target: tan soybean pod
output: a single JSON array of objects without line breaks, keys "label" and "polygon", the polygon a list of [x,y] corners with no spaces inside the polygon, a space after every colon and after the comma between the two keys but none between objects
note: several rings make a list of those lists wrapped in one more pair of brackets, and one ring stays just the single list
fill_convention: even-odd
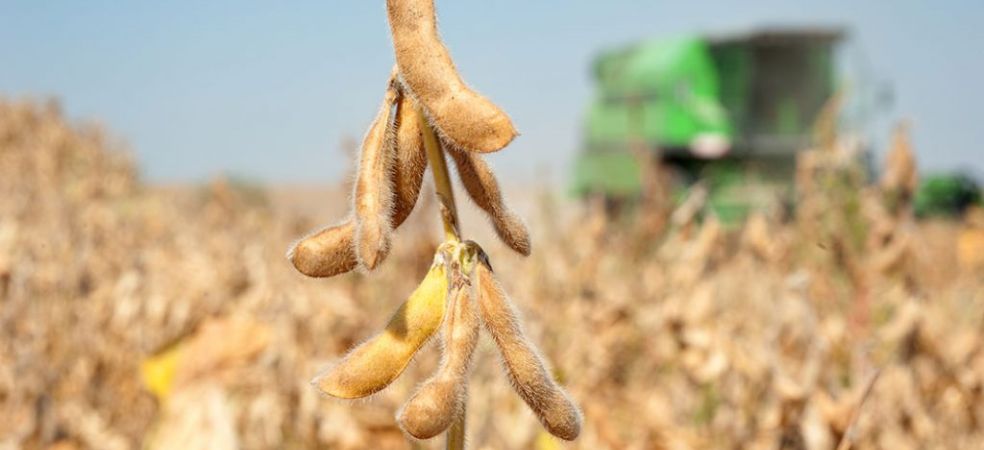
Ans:
[{"label": "tan soybean pod", "polygon": [[329,277],[351,271],[358,265],[353,246],[355,231],[355,222],[350,219],[338,225],[328,227],[300,240],[289,251],[287,256],[296,269],[307,276],[316,277]]},{"label": "tan soybean pod", "polygon": [[321,392],[337,398],[350,399],[365,397],[384,389],[401,374],[416,353],[441,325],[444,315],[448,282],[443,257],[438,254],[426,277],[390,320],[384,331],[349,352],[340,363],[317,376],[312,382]]},{"label": "tan soybean pod", "polygon": [[467,401],[467,379],[471,361],[479,336],[480,323],[472,295],[472,288],[462,280],[451,289],[449,312],[443,327],[444,344],[442,361],[437,372],[423,384],[398,412],[397,419],[403,430],[417,439],[430,439],[446,431],[463,412]]},{"label": "tan soybean pod", "polygon": [[402,80],[425,110],[428,117],[444,138],[457,147],[471,151],[484,153],[497,151],[505,147],[517,134],[509,117],[498,107],[486,98],[469,88],[460,77],[448,51],[439,38],[433,0],[387,0],[387,8],[396,58]]},{"label": "tan soybean pod", "polygon": [[522,220],[508,208],[501,193],[497,179],[491,169],[481,156],[473,153],[451,149],[447,152],[451,155],[456,165],[458,174],[467,192],[474,202],[487,213],[497,234],[504,243],[515,251],[525,256],[529,255],[531,251],[530,234]]},{"label": "tan soybean pod", "polygon": [[475,289],[481,316],[487,330],[500,350],[504,365],[512,385],[519,395],[535,413],[544,427],[553,435],[566,440],[574,440],[580,433],[582,417],[578,409],[565,392],[557,385],[539,354],[525,336],[515,309],[495,279],[491,268],[483,263],[476,266],[472,282]]},{"label": "tan soybean pod", "polygon": [[402,95],[398,102],[396,118],[397,129],[396,133],[395,168],[393,172],[393,183],[395,194],[393,210],[391,215],[392,225],[394,229],[400,226],[407,218],[413,210],[418,199],[427,166],[426,152],[423,146],[423,138],[420,126],[419,114],[412,98],[407,95]]},{"label": "tan soybean pod", "polygon": [[389,250],[392,228],[391,217],[393,205],[393,183],[392,176],[394,160],[394,132],[391,120],[393,106],[397,97],[397,89],[391,81],[382,104],[362,143],[360,163],[354,191],[354,206],[356,222],[355,251],[359,261],[365,269],[372,270],[384,259]]},{"label": "tan soybean pod", "polygon": [[[397,228],[408,218],[418,200],[426,169],[427,163],[417,111],[411,98],[404,95],[398,101],[396,127],[395,166],[391,172],[394,195],[390,218],[393,229]],[[356,228],[353,220],[349,219],[340,224],[323,229],[297,242],[288,254],[288,258],[301,273],[313,277],[329,277],[348,272],[357,267],[358,262],[353,245]]]}]

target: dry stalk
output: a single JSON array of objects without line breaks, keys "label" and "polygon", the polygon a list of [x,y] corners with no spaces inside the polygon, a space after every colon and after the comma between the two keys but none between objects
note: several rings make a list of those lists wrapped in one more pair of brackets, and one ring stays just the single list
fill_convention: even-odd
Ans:
[{"label": "dry stalk", "polygon": [[869,397],[882,371],[878,369],[868,380],[856,406],[852,409],[849,421],[845,432],[836,448],[838,450],[849,450],[854,439],[855,427],[857,421],[860,414],[861,409]]}]

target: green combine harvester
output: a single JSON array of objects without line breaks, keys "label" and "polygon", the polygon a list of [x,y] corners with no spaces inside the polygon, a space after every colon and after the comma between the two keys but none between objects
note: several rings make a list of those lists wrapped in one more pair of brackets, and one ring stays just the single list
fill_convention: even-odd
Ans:
[{"label": "green combine harvester", "polygon": [[584,146],[575,164],[573,191],[584,196],[601,194],[608,198],[621,199],[636,197],[642,188],[640,152],[653,152],[673,176],[673,186],[684,187],[699,179],[706,180],[711,190],[711,207],[726,221],[741,219],[748,211],[792,190],[796,153],[810,145],[811,131],[818,114],[835,91],[835,50],[844,37],[839,29],[766,29],[748,33],[718,36],[700,36],[646,41],[600,54],[592,64],[597,89],[586,119]]}]

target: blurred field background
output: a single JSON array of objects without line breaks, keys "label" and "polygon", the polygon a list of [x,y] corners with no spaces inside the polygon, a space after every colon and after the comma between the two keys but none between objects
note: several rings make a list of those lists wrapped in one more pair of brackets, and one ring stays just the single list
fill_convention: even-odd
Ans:
[{"label": "blurred field background", "polygon": [[[880,180],[865,183],[843,143],[831,138],[800,157],[796,214],[777,211],[752,214],[742,225],[726,227],[706,213],[697,193],[673,211],[639,212],[647,220],[626,220],[536,185],[510,197],[532,226],[535,251],[525,261],[494,243],[486,223],[473,212],[463,217],[465,233],[487,244],[503,283],[525,314],[527,327],[586,414],[585,432],[577,442],[564,445],[549,438],[508,385],[489,341],[480,345],[469,401],[469,438],[475,448],[682,449],[686,448],[833,449],[849,431],[856,449],[976,449],[984,439],[984,220],[980,208],[952,220],[915,221],[910,210],[886,199],[904,190],[915,171],[911,158],[895,157]],[[346,403],[322,398],[307,384],[312,375],[380,327],[425,271],[440,233],[433,202],[424,201],[402,229],[391,260],[372,276],[351,274],[328,280],[312,280],[295,273],[282,254],[292,241],[322,223],[341,217],[347,206],[347,188],[268,187],[221,178],[200,185],[171,187],[141,183],[135,166],[109,129],[67,120],[56,103],[3,100],[0,109],[0,449],[409,448],[393,419],[394,411],[436,364],[437,352],[431,345],[393,386],[366,402]],[[889,153],[906,154],[909,146],[901,136]]]}]

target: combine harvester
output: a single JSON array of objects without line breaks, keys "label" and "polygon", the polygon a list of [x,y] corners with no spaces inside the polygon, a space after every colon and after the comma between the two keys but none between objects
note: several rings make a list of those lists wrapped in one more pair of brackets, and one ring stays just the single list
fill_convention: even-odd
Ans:
[{"label": "combine harvester", "polygon": [[663,169],[658,173],[669,175],[668,185],[678,192],[700,179],[710,187],[710,206],[725,223],[738,221],[752,209],[791,199],[797,152],[810,147],[814,123],[837,88],[836,51],[845,34],[838,28],[764,29],[749,33],[646,41],[598,55],[593,66],[597,89],[586,120],[584,145],[575,166],[573,191],[582,196],[603,195],[611,206],[639,196],[643,188],[643,166],[661,160]]}]

